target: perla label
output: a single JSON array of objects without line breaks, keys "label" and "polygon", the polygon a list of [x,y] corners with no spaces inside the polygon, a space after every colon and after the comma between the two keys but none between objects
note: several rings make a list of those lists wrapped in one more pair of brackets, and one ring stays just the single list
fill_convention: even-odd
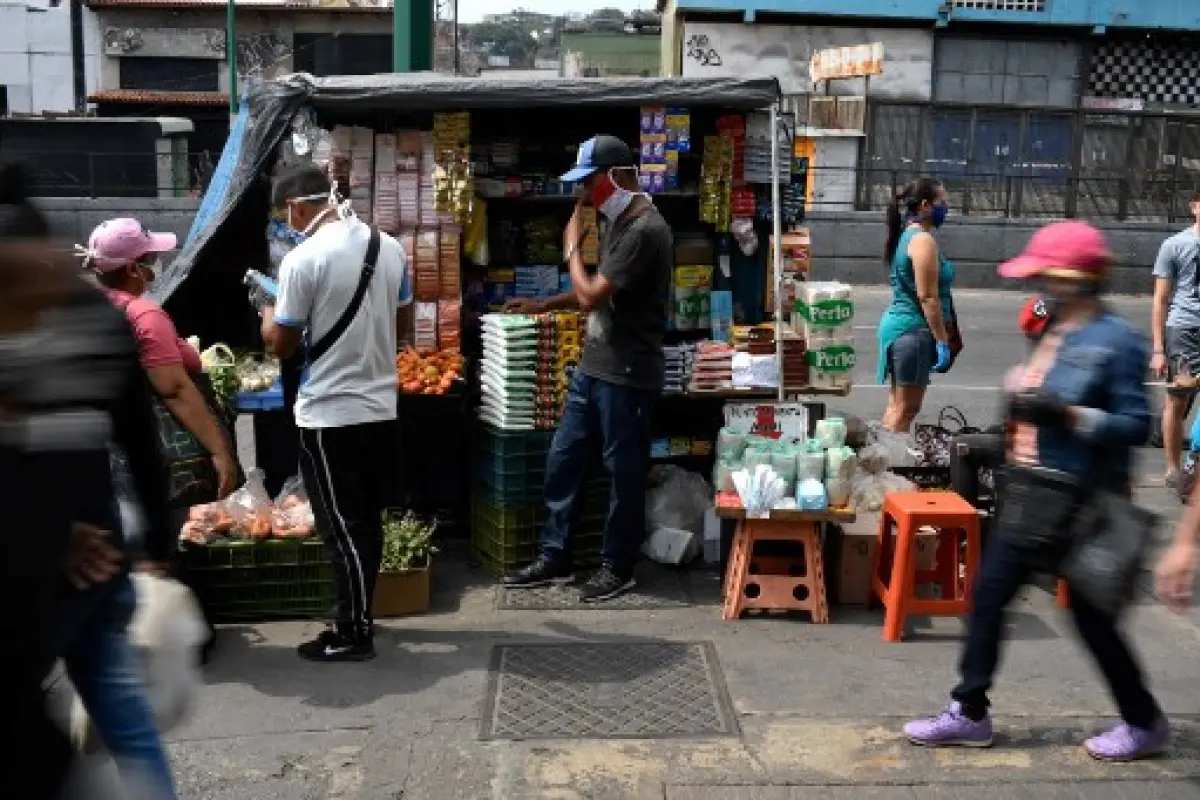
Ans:
[{"label": "perla label", "polygon": [[835,345],[813,350],[809,350],[806,355],[809,366],[814,369],[832,373],[847,372],[853,370],[856,364],[856,353],[853,346],[845,345]]},{"label": "perla label", "polygon": [[854,304],[852,300],[835,299],[820,301],[810,304],[802,300],[796,301],[794,310],[799,313],[812,325],[834,327],[843,325],[851,321],[854,316]]}]

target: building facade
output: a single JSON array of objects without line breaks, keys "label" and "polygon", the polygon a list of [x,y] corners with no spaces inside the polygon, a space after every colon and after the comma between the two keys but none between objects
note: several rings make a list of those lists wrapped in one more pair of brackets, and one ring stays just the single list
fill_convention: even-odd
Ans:
[{"label": "building facade", "polygon": [[76,110],[74,71],[78,68],[87,74],[83,90],[92,91],[96,85],[100,43],[95,16],[85,10],[81,17],[84,55],[77,64],[73,56],[70,4],[53,5],[47,0],[0,0],[0,117],[11,114],[64,113]]},{"label": "building facade", "polygon": [[[1193,0],[955,0],[858,0],[669,0],[663,3],[662,65],[664,73],[689,76],[768,75],[778,77],[801,130],[814,139],[814,204],[827,207],[878,208],[913,174],[930,173],[944,178],[963,214],[1030,217],[1073,216],[1120,219],[1169,219],[1186,215],[1186,196],[1200,186],[1200,3]],[[808,69],[811,53],[824,48],[882,42],[886,59],[882,75],[813,85]],[[866,108],[850,123],[835,113],[831,131],[827,109],[853,106],[852,97]]]}]

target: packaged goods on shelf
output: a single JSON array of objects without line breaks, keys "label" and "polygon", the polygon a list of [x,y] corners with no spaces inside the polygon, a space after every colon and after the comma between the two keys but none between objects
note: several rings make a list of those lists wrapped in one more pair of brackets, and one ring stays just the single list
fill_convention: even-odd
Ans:
[{"label": "packaged goods on shelf", "polygon": [[734,164],[734,146],[732,136],[726,133],[704,137],[700,190],[700,220],[714,225],[719,233],[729,232],[731,221],[731,194],[733,186]]},{"label": "packaged goods on shelf", "polygon": [[393,171],[376,173],[373,202],[373,223],[380,229],[389,233],[397,231],[400,226],[400,218],[398,202],[398,175]]},{"label": "packaged goods on shelf", "polygon": [[685,265],[675,267],[673,285],[674,307],[674,325],[677,330],[707,330],[710,326],[710,294],[712,282],[712,267],[700,265],[691,266]]},{"label": "packaged goods on shelf", "polygon": [[438,307],[436,302],[425,302],[419,301],[414,304],[414,344],[418,350],[434,350],[437,346],[437,321]]},{"label": "packaged goods on shelf", "polygon": [[539,265],[535,266],[519,266],[515,268],[515,282],[514,291],[516,297],[541,299],[551,297],[558,293],[559,275],[558,267],[551,265]]},{"label": "packaged goods on shelf", "polygon": [[534,428],[541,430],[551,430],[556,427],[561,409],[558,403],[558,378],[560,371],[558,363],[559,340],[555,314],[542,314],[534,317],[537,335],[536,375],[534,385]]},{"label": "packaged goods on shelf", "polygon": [[854,368],[856,363],[856,352],[853,338],[830,338],[807,342],[808,384],[811,388],[837,390],[847,390],[852,385]]},{"label": "packaged goods on shelf", "polygon": [[852,338],[854,311],[853,288],[847,284],[839,282],[809,282],[799,288],[794,308],[803,321],[805,337],[810,343],[817,340],[837,338],[841,339]]},{"label": "packaged goods on shelf", "polygon": [[439,349],[445,351],[461,351],[461,303],[457,298],[439,300],[437,306],[438,311],[437,326],[437,341]]},{"label": "packaged goods on shelf", "polygon": [[710,293],[710,304],[711,338],[716,341],[723,342],[730,341],[732,337],[733,321],[733,300],[732,291],[714,291]]},{"label": "packaged goods on shelf", "polygon": [[416,299],[427,301],[436,301],[439,297],[441,287],[439,273],[439,232],[434,229],[417,231],[415,239],[413,267],[414,291]]},{"label": "packaged goods on shelf", "polygon": [[734,349],[728,345],[712,342],[699,343],[693,362],[693,368],[688,389],[703,391],[728,387],[732,381]]},{"label": "packaged goods on shelf", "polygon": [[595,208],[588,206],[580,209],[580,219],[586,234],[580,247],[580,254],[583,261],[586,265],[596,265],[599,261],[599,227],[597,223],[597,213]]},{"label": "packaged goods on shelf", "polygon": [[443,226],[440,232],[438,263],[440,295],[443,298],[458,298],[461,292],[461,277],[460,264],[461,242],[462,238],[461,229],[456,226]]},{"label": "packaged goods on shelf", "polygon": [[695,346],[689,342],[677,345],[668,345],[663,347],[665,366],[664,394],[680,394],[685,391],[689,383],[695,355]]}]

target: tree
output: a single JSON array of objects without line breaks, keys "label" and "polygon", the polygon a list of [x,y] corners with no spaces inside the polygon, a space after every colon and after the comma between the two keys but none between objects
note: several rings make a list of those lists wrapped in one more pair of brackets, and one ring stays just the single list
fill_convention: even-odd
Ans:
[{"label": "tree", "polygon": [[479,46],[485,49],[489,55],[508,56],[511,66],[528,65],[537,47],[537,43],[533,36],[516,24],[506,23],[501,24],[489,23],[480,23],[471,27],[471,39]]}]

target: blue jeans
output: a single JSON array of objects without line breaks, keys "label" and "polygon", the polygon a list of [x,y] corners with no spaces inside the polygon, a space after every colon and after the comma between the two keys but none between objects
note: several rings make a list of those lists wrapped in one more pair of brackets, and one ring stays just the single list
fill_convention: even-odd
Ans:
[{"label": "blue jeans", "polygon": [[136,592],[127,574],[84,592],[70,590],[63,599],[54,633],[54,656],[62,658],[69,676],[101,739],[115,761],[130,797],[172,800],[176,797],[169,763],[143,689],[143,680],[136,655],[127,639],[127,628],[136,607]]},{"label": "blue jeans", "polygon": [[656,392],[614,384],[576,372],[571,382],[565,408],[552,442],[547,462],[544,492],[549,517],[542,530],[541,547],[543,554],[551,558],[570,559],[569,531],[580,511],[589,470],[599,450],[611,483],[609,507],[604,533],[603,562],[620,573],[632,570],[646,535],[645,492],[650,459],[651,419]]}]

